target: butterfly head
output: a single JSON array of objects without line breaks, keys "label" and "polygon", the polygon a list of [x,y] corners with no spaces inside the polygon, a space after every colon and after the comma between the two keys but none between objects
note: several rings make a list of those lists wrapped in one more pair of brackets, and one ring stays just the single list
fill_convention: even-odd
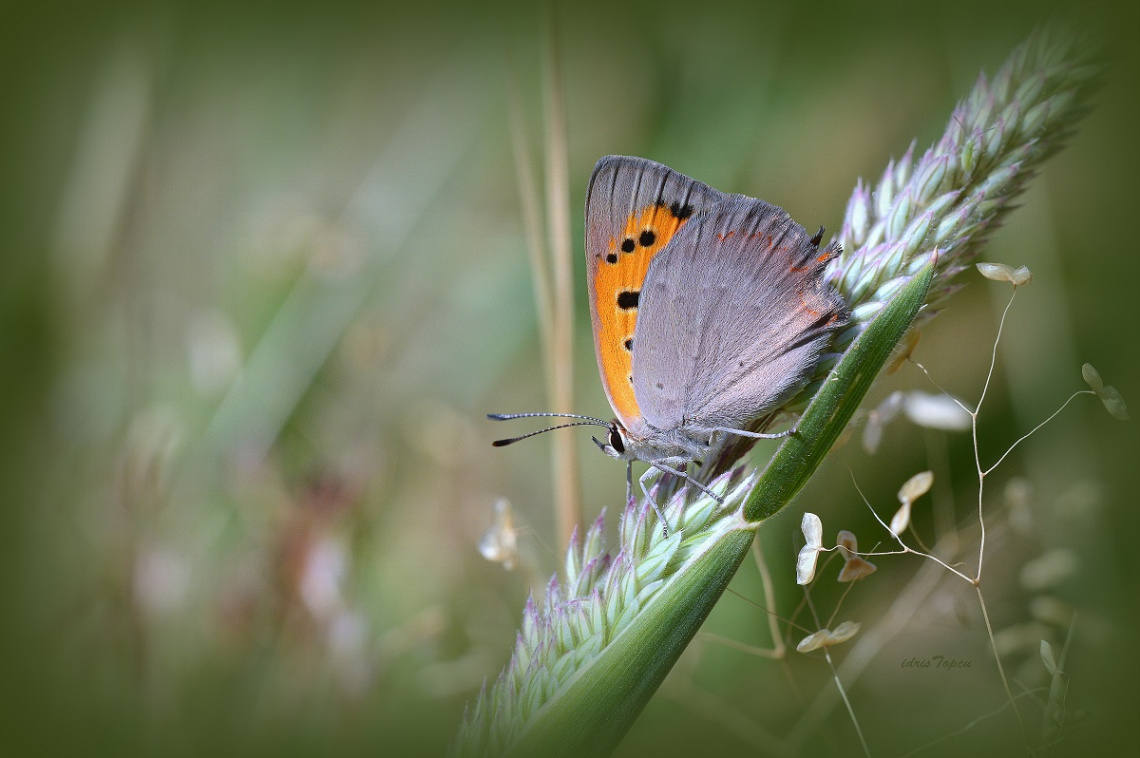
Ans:
[{"label": "butterfly head", "polygon": [[616,420],[610,422],[608,432],[604,442],[596,437],[592,437],[593,442],[605,453],[611,457],[621,460],[634,460],[638,458],[634,453],[635,446],[630,444],[631,441],[625,429]]},{"label": "butterfly head", "polygon": [[714,448],[717,442],[707,431],[684,428],[661,430],[642,425],[632,430],[628,429],[617,419],[608,423],[608,433],[604,439],[592,438],[595,444],[610,457],[625,461],[641,461],[650,462],[667,461],[679,465],[696,460],[703,460]]}]

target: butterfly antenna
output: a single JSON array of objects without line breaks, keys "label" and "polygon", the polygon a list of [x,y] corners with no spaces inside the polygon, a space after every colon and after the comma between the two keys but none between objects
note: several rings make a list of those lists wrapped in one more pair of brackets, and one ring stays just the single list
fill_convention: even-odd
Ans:
[{"label": "butterfly antenna", "polygon": [[531,432],[517,437],[493,441],[492,445],[496,447],[503,447],[528,438],[547,432],[564,428],[580,426],[595,426],[599,424],[589,421],[584,421],[559,425]]},{"label": "butterfly antenna", "polygon": [[610,423],[598,418],[578,414],[564,413],[540,412],[529,412],[527,413],[505,414],[487,414],[487,419],[498,421],[537,417],[573,418],[580,419],[590,422],[594,425],[598,425],[609,427]]}]

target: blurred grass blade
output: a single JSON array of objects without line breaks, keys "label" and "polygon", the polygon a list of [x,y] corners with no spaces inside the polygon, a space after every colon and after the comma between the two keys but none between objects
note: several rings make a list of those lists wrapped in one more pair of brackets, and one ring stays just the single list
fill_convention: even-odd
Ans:
[{"label": "blurred grass blade", "polygon": [[532,281],[543,355],[545,382],[551,397],[554,372],[553,359],[553,286],[551,282],[550,265],[544,241],[543,226],[540,209],[542,198],[535,177],[536,172],[531,159],[521,95],[515,61],[507,48],[506,74],[510,129],[514,167],[519,190],[520,208]]},{"label": "blurred grass blade", "polygon": [[140,189],[138,168],[143,163],[152,129],[155,79],[161,64],[159,51],[132,38],[122,38],[113,45],[107,60],[97,71],[91,101],[82,117],[75,157],[67,170],[52,244],[61,279],[71,299],[82,302],[93,296],[102,296],[108,271],[120,245],[126,216]]},{"label": "blurred grass blade", "polygon": [[487,114],[479,68],[452,60],[442,69],[435,82],[416,103],[400,127],[384,147],[345,208],[341,223],[374,247],[352,276],[331,276],[309,269],[301,276],[278,309],[212,417],[197,451],[202,461],[190,461],[190,479],[203,473],[192,464],[202,463],[207,471],[214,457],[238,447],[252,460],[259,460],[267,453],[284,424],[334,349],[384,277],[388,265],[443,192],[479,131],[473,127]]},{"label": "blurred grass blade", "polygon": [[619,743],[710,612],[748,552],[761,520],[783,508],[812,474],[849,421],[869,387],[920,310],[934,275],[933,260],[906,284],[848,349],[808,408],[797,427],[799,431],[781,446],[740,511],[729,517],[737,521],[702,550],[685,561],[624,629],[595,657],[584,664],[526,726],[507,752],[513,755],[590,755],[610,753]]}]

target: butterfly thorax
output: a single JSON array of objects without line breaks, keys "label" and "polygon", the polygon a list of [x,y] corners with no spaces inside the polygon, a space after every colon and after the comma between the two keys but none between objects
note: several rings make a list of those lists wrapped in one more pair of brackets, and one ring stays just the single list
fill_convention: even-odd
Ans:
[{"label": "butterfly thorax", "polygon": [[607,455],[625,461],[637,460],[651,463],[656,462],[671,465],[680,465],[705,459],[719,442],[716,435],[690,427],[677,428],[669,430],[657,429],[643,422],[628,430],[617,421],[611,425],[607,443],[594,440]]}]

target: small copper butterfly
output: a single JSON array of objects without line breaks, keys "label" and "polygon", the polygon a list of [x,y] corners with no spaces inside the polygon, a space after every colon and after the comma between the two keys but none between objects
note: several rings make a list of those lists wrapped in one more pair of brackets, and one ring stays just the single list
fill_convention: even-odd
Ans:
[{"label": "small copper butterfly", "polygon": [[689,463],[705,460],[722,449],[731,435],[768,438],[790,433],[767,434],[748,430],[749,425],[769,415],[808,381],[834,331],[848,321],[848,311],[839,293],[824,280],[825,265],[839,253],[838,244],[819,250],[823,229],[812,237],[781,208],[744,195],[723,193],[660,164],[636,157],[606,156],[597,163],[589,183],[585,208],[587,275],[595,349],[603,385],[617,419],[611,422],[574,414],[529,413],[488,415],[495,420],[554,415],[580,420],[493,443],[499,447],[549,430],[581,425],[599,425],[609,429],[605,441],[593,439],[604,452],[627,463],[627,485],[632,488],[631,462],[638,460],[650,465],[640,484],[655,470],[682,477],[712,496],[718,497],[682,470]]}]

